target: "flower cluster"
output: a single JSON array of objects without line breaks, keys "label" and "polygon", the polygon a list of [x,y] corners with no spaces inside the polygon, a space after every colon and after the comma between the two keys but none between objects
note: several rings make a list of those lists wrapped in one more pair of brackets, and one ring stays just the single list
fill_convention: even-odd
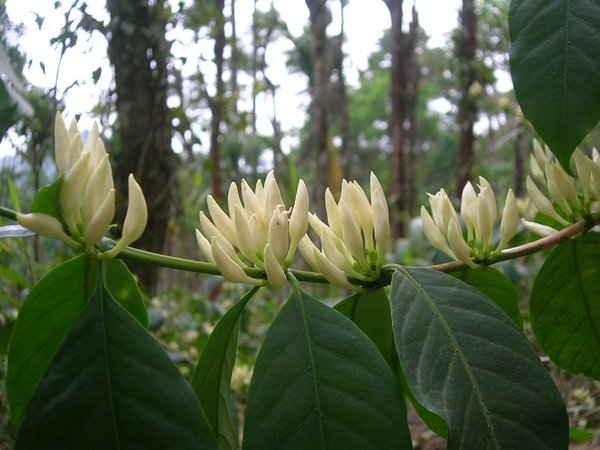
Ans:
[{"label": "flower cluster", "polygon": [[18,222],[23,226],[43,236],[63,241],[72,248],[90,255],[112,258],[125,247],[140,237],[146,225],[147,219],[146,203],[140,187],[131,174],[128,181],[129,193],[129,203],[121,238],[115,247],[102,254],[94,247],[110,227],[115,213],[115,192],[109,159],[95,123],[84,145],[75,121],[67,128],[61,115],[57,113],[55,121],[55,160],[59,177],[62,179],[59,196],[59,207],[60,219],[41,212],[17,215]]},{"label": "flower cluster", "polygon": [[212,221],[201,211],[199,215],[202,232],[196,229],[196,236],[201,252],[207,260],[215,263],[225,278],[234,282],[243,282],[261,285],[265,280],[250,277],[246,272],[250,264],[265,271],[270,285],[277,287],[283,286],[287,279],[285,271],[290,265],[302,236],[306,234],[308,227],[308,193],[304,182],[299,180],[294,205],[290,212],[284,205],[276,179],[272,171],[265,178],[264,185],[259,179],[253,191],[244,179],[241,183],[241,198],[236,184],[231,182],[227,200],[229,215],[224,212],[212,196],[208,196],[208,208]]},{"label": "flower cluster", "polygon": [[[573,158],[577,180],[569,175],[556,160],[548,148],[544,148],[538,142],[534,140],[534,151],[530,158],[530,169],[531,175],[527,179],[527,189],[529,198],[531,202],[537,211],[553,220],[562,226],[566,226],[584,218],[593,218],[600,210],[600,154],[595,148],[591,159],[578,149],[573,154]],[[555,228],[529,221],[522,220],[526,227],[540,235],[548,235],[558,232]],[[542,189],[546,190],[548,195],[543,194]]]},{"label": "flower cluster", "polygon": [[321,241],[321,250],[318,249],[308,236],[304,236],[300,242],[299,248],[303,257],[308,264],[323,274],[326,279],[336,286],[352,289],[358,288],[348,280],[369,281],[379,278],[385,250],[390,238],[389,210],[383,190],[376,176],[371,172],[370,183],[370,201],[358,183],[343,181],[340,199],[336,202],[330,190],[326,189],[325,200],[327,219],[327,225],[314,214],[309,215],[309,223]]},{"label": "flower cluster", "polygon": [[480,176],[479,181],[479,194],[469,181],[465,186],[462,193],[460,213],[466,228],[467,236],[465,240],[458,215],[446,192],[442,189],[434,195],[429,194],[429,201],[432,213],[430,214],[424,206],[421,207],[421,216],[425,234],[433,247],[445,253],[453,259],[460,261],[473,268],[481,267],[476,261],[484,261],[499,254],[507,245],[516,233],[519,220],[516,200],[513,192],[509,188],[500,224],[500,241],[494,250],[493,241],[493,230],[498,218],[496,201],[494,192],[488,181]]}]

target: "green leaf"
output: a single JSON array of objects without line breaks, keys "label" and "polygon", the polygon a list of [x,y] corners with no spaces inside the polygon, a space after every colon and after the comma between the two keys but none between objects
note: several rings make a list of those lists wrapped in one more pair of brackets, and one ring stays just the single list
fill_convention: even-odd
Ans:
[{"label": "green leaf", "polygon": [[433,431],[442,436],[447,436],[447,426],[441,417],[432,413],[419,404],[408,388],[405,377],[399,364],[398,357],[395,347],[392,327],[390,303],[384,288],[378,290],[355,294],[337,303],[334,308],[354,322],[371,340],[375,344],[399,379],[403,392],[413,404],[418,414]]},{"label": "green leaf", "polygon": [[[8,354],[6,388],[13,426],[18,428],[30,398],[44,371],[61,344],[69,329],[83,310],[93,291],[96,281],[96,262],[80,256],[57,266],[35,284],[20,309],[11,338]],[[122,262],[114,260],[107,262],[106,274],[110,291],[127,310],[143,325],[147,326],[147,313],[135,282]]]},{"label": "green leaf", "polygon": [[60,191],[62,187],[63,179],[60,178],[50,185],[41,188],[35,195],[30,207],[30,212],[44,213],[53,217],[62,222],[62,215],[60,211]]},{"label": "green leaf", "polygon": [[600,379],[600,252],[600,236],[596,233],[588,233],[578,238],[561,243],[549,255],[535,280],[530,300],[530,313],[532,328],[536,338],[542,349],[556,364],[572,373],[583,373],[595,379]]},{"label": "green leaf", "polygon": [[363,293],[357,293],[341,301],[334,306],[334,309],[338,311],[347,317],[361,329],[371,340],[391,367],[394,368],[394,364],[392,356],[395,352],[394,341],[391,323],[391,312],[388,298],[383,287],[374,291],[370,291]]},{"label": "green leaf", "polygon": [[600,84],[597,77],[600,72],[600,0],[521,0],[510,2],[509,29],[511,38],[510,63],[515,92],[524,114],[552,151],[565,169],[570,172],[569,159],[575,148],[600,119]]},{"label": "green leaf", "polygon": [[115,259],[106,261],[105,266],[105,280],[106,286],[112,295],[133,317],[137,319],[144,328],[148,328],[148,315],[146,307],[136,281],[124,262],[120,260]]},{"label": "green leaf", "polygon": [[13,427],[18,428],[32,394],[53,355],[55,354],[72,324],[83,310],[87,299],[91,294],[94,281],[89,272],[89,260],[82,256],[56,266],[34,286],[20,309],[12,334],[8,353],[6,387],[8,401],[10,408]]},{"label": "green leaf", "polygon": [[116,449],[143,448],[174,448],[197,449],[216,448],[216,440],[193,392],[157,341],[114,299],[100,280],[89,301],[50,363],[32,397],[16,438],[15,449],[86,448]]},{"label": "green leaf", "polygon": [[479,270],[475,270],[466,268],[451,274],[481,292],[493,301],[521,328],[523,327],[523,322],[519,307],[519,296],[517,291],[513,284],[499,271],[490,267]]},{"label": "green leaf", "polygon": [[416,399],[427,408],[443,417],[448,424],[448,449],[545,449],[568,448],[568,419],[564,405],[554,384],[524,335],[499,307],[478,291],[452,276],[426,268],[414,268],[396,272],[392,279],[391,301],[393,326],[396,345],[408,384]]},{"label": "green leaf", "polygon": [[229,309],[215,327],[201,355],[194,374],[191,385],[196,394],[212,428],[216,432],[220,449],[237,449],[237,433],[229,409],[231,377],[235,361],[240,318],[245,306],[258,290],[258,287],[253,287],[250,291]]},{"label": "green leaf", "polygon": [[292,294],[270,326],[258,356],[249,390],[244,432],[244,449],[331,449],[412,448],[402,397],[392,372],[378,350],[362,331],[347,318],[301,291],[297,282],[292,278]]}]

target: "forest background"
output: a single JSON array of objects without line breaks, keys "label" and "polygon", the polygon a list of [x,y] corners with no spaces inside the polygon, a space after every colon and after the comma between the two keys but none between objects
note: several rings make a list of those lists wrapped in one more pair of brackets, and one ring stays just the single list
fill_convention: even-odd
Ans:
[{"label": "forest background", "polygon": [[[304,8],[307,20],[300,32],[292,32],[284,19],[286,2],[219,0],[207,2],[167,2],[159,0],[56,1],[54,6],[62,16],[61,28],[49,41],[59,56],[57,62],[38,60],[23,50],[24,18],[9,15],[10,3],[0,2],[0,75],[0,116],[1,150],[13,153],[0,159],[0,204],[28,210],[27,200],[52,178],[52,130],[55,111],[76,115],[84,124],[96,119],[113,160],[119,201],[117,224],[122,222],[128,174],[133,172],[147,198],[150,218],[146,232],[134,246],[152,251],[194,258],[199,257],[192,230],[198,226],[198,211],[205,208],[208,193],[221,200],[230,182],[246,178],[251,185],[273,168],[286,195],[292,196],[299,177],[306,181],[312,193],[322,193],[326,187],[338,194],[343,177],[366,185],[370,171],[376,172],[389,196],[396,262],[438,261],[442,256],[427,250],[416,216],[428,193],[447,186],[456,197],[465,182],[481,174],[501,193],[512,186],[517,196],[523,195],[528,155],[534,133],[522,115],[507,78],[508,68],[508,0],[462,0],[448,22],[457,24],[444,41],[430,43],[418,20],[436,1],[380,0],[391,24],[368,54],[366,67],[358,68],[346,53],[348,39],[361,40],[360,36],[348,36],[344,13],[354,2],[346,0],[306,0],[294,6]],[[139,266],[134,269],[151,302],[151,328],[164,343],[182,371],[190,370],[212,325],[239,291],[221,280]],[[60,244],[32,238],[26,242],[2,240],[0,278],[1,354],[5,352],[11,325],[28,288],[53,262],[46,259],[68,253],[42,251],[48,246],[61,251]],[[573,424],[583,429],[598,427],[598,388],[594,383],[564,379],[564,390],[583,389],[571,395]],[[262,330],[255,323],[244,329],[246,340],[238,371],[240,395],[249,376],[243,373],[259,344]],[[510,262],[503,269],[522,292],[530,288],[529,269],[540,262],[534,257],[526,261]],[[84,89],[96,89],[98,99],[83,116],[69,111],[69,101]],[[83,56],[69,85],[60,82],[75,54],[95,54],[99,47],[107,52],[95,59]],[[267,297],[251,314],[269,321],[281,299]],[[22,75],[36,70],[55,78],[53,87],[40,87]],[[240,28],[238,10],[251,4],[248,30]],[[31,6],[30,16],[42,31],[46,19]],[[320,195],[311,200],[318,215],[323,217],[324,206]],[[364,28],[382,27],[364,17]],[[596,131],[582,145],[591,147]]]}]

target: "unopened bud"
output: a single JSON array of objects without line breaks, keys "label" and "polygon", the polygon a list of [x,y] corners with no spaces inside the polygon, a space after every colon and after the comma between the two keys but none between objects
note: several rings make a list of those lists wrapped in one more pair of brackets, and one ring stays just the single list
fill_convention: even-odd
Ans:
[{"label": "unopened bud", "polygon": [[319,251],[314,244],[307,235],[304,235],[300,241],[298,245],[298,249],[302,257],[311,268],[319,270],[314,257],[314,251]]},{"label": "unopened bud", "polygon": [[352,255],[359,263],[364,268],[368,267],[364,254],[364,247],[360,229],[355,216],[349,205],[342,204],[340,210],[341,215],[343,240]]},{"label": "unopened bud", "polygon": [[472,268],[477,268],[480,266],[471,260],[470,248],[463,238],[460,226],[455,218],[451,218],[448,228],[448,242],[451,249],[456,257],[457,260],[462,262]]},{"label": "unopened bud", "polygon": [[378,263],[382,264],[383,253],[391,238],[389,215],[386,199],[382,191],[375,187],[375,191],[371,191],[372,200],[371,211],[373,219],[374,231],[375,240],[377,244],[378,258],[379,259]]},{"label": "unopened bud", "polygon": [[282,263],[287,253],[289,244],[288,225],[287,213],[284,208],[281,204],[275,208],[269,224],[268,235],[268,243],[273,253],[279,262]]},{"label": "unopened bud", "polygon": [[512,189],[509,189],[507,195],[500,226],[500,242],[496,251],[500,251],[506,247],[508,243],[516,234],[519,221],[519,214],[516,199]]},{"label": "unopened bud", "polygon": [[533,203],[536,208],[543,214],[557,221],[563,225],[568,225],[569,222],[560,216],[555,210],[550,201],[539,189],[532,179],[528,175],[526,182],[526,186],[529,197]]},{"label": "unopened bud", "polygon": [[594,164],[592,160],[591,160],[578,149],[576,149],[573,154],[573,158],[575,162],[576,170],[580,181],[583,187],[584,195],[584,203],[588,204],[590,200],[591,168]]},{"label": "unopened bud", "polygon": [[448,245],[445,236],[441,232],[432,217],[424,206],[421,206],[421,216],[423,228],[425,235],[433,247],[451,257],[452,259],[456,259],[456,257]]},{"label": "unopened bud", "polygon": [[284,286],[287,281],[287,278],[280,263],[272,250],[271,246],[267,244],[264,250],[264,268],[266,275],[270,285],[276,288],[280,288]]},{"label": "unopened bud", "polygon": [[105,200],[106,197],[113,187],[112,175],[108,155],[105,155],[97,166],[93,168],[85,187],[81,201],[82,218],[84,223],[89,223]]},{"label": "unopened bud", "polygon": [[71,145],[71,137],[61,114],[58,111],[55,116],[54,132],[55,148],[55,162],[59,176],[64,176],[67,170],[67,166],[69,159],[69,149]]},{"label": "unopened bud", "polygon": [[210,243],[202,233],[196,228],[195,232],[198,245],[201,252],[206,261],[213,263],[215,262],[213,257]]},{"label": "unopened bud", "polygon": [[213,235],[211,242],[211,250],[213,258],[223,277],[229,281],[236,283],[247,283],[257,285],[262,285],[263,283],[259,280],[250,277],[244,272],[243,268],[239,265],[228,255],[220,244],[217,237]]},{"label": "unopened bud", "polygon": [[466,226],[467,230],[467,238],[470,243],[474,238],[474,230],[477,223],[477,195],[471,182],[467,182],[463,189],[461,199],[461,215]]},{"label": "unopened bud", "polygon": [[212,195],[208,195],[207,200],[207,204],[212,220],[215,225],[222,233],[227,240],[234,244],[236,243],[236,235],[234,225],[230,217],[225,214]]},{"label": "unopened bud", "polygon": [[521,222],[524,224],[525,228],[540,236],[545,237],[558,233],[558,230],[548,226],[534,222],[528,221],[524,219],[521,219]]},{"label": "unopened bud", "polygon": [[102,202],[91,219],[85,223],[84,235],[86,243],[91,248],[95,243],[99,241],[108,229],[114,217],[115,209],[115,190],[111,189]]},{"label": "unopened bud", "polygon": [[313,250],[314,260],[317,268],[330,283],[337,287],[355,290],[358,288],[350,283],[345,273],[337,267],[320,252],[316,248]]},{"label": "unopened bud", "polygon": [[285,258],[287,264],[291,263],[293,257],[297,247],[302,237],[306,235],[308,229],[309,199],[308,192],[304,181],[300,179],[297,188],[296,195],[289,222],[289,229],[290,243],[288,253]]},{"label": "unopened bud", "polygon": [[55,218],[49,215],[42,213],[31,213],[27,214],[17,213],[17,222],[22,226],[41,236],[48,237],[46,238],[61,240],[71,247],[75,248],[79,246],[76,241],[75,241],[65,233],[60,222]]},{"label": "unopened bud", "polygon": [[329,188],[327,188],[325,194],[325,205],[327,217],[327,221],[329,226],[340,238],[342,237],[341,218],[339,207],[334,198]]}]

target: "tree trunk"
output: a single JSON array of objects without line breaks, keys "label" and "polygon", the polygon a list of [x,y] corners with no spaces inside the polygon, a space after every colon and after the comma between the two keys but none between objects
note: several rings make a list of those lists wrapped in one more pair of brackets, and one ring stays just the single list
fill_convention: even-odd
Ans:
[{"label": "tree trunk", "polygon": [[402,30],[403,13],[402,8],[403,0],[385,0],[391,16],[390,49],[392,60],[390,72],[390,93],[392,108],[390,123],[390,133],[392,142],[391,159],[391,179],[390,217],[393,237],[397,238],[404,235],[404,220],[406,208],[406,172],[405,135],[403,127],[405,116],[406,93],[405,54],[404,50],[405,42],[405,36]]},{"label": "tree trunk", "polygon": [[315,203],[317,214],[320,218],[325,217],[324,194],[329,178],[329,156],[328,152],[329,140],[329,123],[327,115],[328,89],[329,80],[326,54],[327,46],[326,29],[331,19],[329,10],[326,5],[326,0],[305,0],[310,12],[310,25],[313,41],[313,77],[311,109],[311,120],[313,127],[316,156],[316,161],[315,194]]},{"label": "tree trunk", "polygon": [[[166,102],[167,88],[166,59],[169,51],[165,38],[165,14],[162,2],[157,2],[153,7],[148,0],[107,0],[107,6],[110,16],[108,43],[108,54],[114,68],[117,99],[116,103],[118,115],[117,133],[116,186],[118,194],[118,214],[121,224],[124,215],[129,173],[133,173],[145,195],[148,207],[148,224],[142,237],[134,244],[138,247],[155,252],[162,252],[171,211],[175,185],[174,179],[175,171],[173,155],[170,148],[171,129]],[[148,265],[135,267],[141,283],[150,293],[154,293],[158,280],[158,267]]]},{"label": "tree trunk", "polygon": [[345,39],[344,18],[344,9],[347,4],[347,0],[340,0],[341,6],[340,10],[341,20],[340,32],[337,39],[337,49],[336,66],[335,70],[337,71],[336,88],[337,105],[334,106],[335,110],[333,113],[338,115],[339,127],[341,142],[339,153],[341,170],[341,175],[351,179],[354,178],[351,173],[350,154],[350,124],[348,106],[348,96],[344,70],[343,66],[344,60],[343,44]]},{"label": "tree trunk", "polygon": [[458,44],[459,82],[461,95],[458,112],[459,141],[456,180],[456,192],[460,194],[465,184],[471,179],[474,162],[474,135],[473,128],[477,113],[477,107],[470,91],[473,84],[477,79],[477,63],[475,57],[477,42],[476,36],[477,18],[475,10],[475,0],[464,0],[460,16],[461,33]]},{"label": "tree trunk", "polygon": [[418,130],[416,120],[416,114],[419,88],[420,78],[420,67],[415,50],[417,45],[419,25],[417,11],[413,4],[412,13],[412,17],[409,32],[407,38],[407,64],[406,62],[407,82],[406,116],[407,130],[407,156],[408,160],[407,181],[407,192],[406,209],[408,217],[414,217],[417,212],[417,156],[416,152],[418,144]]},{"label": "tree trunk", "polygon": [[211,114],[210,158],[212,163],[211,177],[212,183],[212,195],[217,199],[222,199],[222,187],[220,146],[221,134],[220,128],[222,123],[223,111],[224,83],[223,77],[224,61],[225,36],[224,27],[224,0],[216,0],[214,38],[214,60],[216,68],[216,92],[215,96],[209,99]]}]

